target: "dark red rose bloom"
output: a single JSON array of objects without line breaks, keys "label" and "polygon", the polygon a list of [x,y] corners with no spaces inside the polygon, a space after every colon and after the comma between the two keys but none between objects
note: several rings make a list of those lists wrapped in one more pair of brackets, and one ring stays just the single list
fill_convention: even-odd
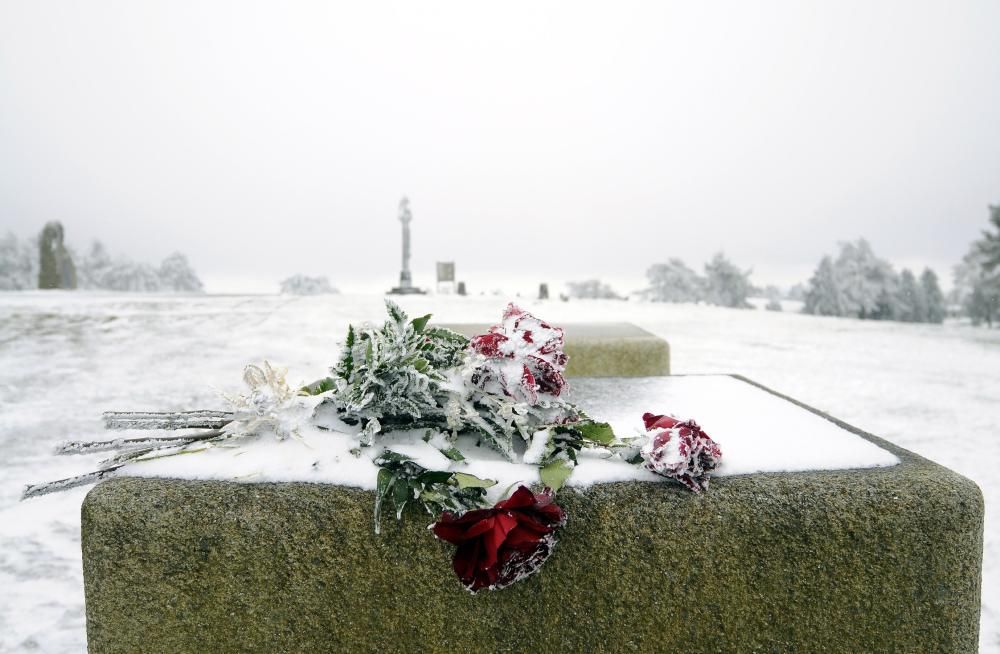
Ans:
[{"label": "dark red rose bloom", "polygon": [[464,586],[473,593],[483,589],[499,590],[536,572],[552,552],[556,542],[555,531],[566,523],[565,513],[553,500],[553,493],[548,488],[537,496],[524,486],[520,486],[509,499],[497,503],[493,508],[468,511],[460,515],[445,511],[431,529],[437,537],[457,546],[453,559],[453,568]]},{"label": "dark red rose bloom", "polygon": [[652,435],[640,452],[647,469],[678,481],[696,493],[708,488],[711,471],[717,467],[722,456],[721,448],[693,420],[681,421],[671,416],[647,413],[642,416],[646,430]]},{"label": "dark red rose bloom", "polygon": [[492,327],[489,333],[472,337],[469,348],[486,359],[477,369],[472,381],[485,391],[505,395],[521,402],[537,404],[539,393],[558,397],[567,385],[562,373],[568,358],[563,351],[564,338],[562,329],[554,327],[510,303],[503,315],[502,323]]}]

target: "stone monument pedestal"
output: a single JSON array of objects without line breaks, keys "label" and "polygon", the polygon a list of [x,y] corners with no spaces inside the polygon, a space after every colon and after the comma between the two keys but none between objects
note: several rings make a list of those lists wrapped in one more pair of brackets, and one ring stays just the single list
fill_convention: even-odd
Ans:
[{"label": "stone monument pedestal", "polygon": [[[900,463],[877,468],[763,473],[714,478],[708,491],[697,496],[671,483],[627,482],[561,490],[557,500],[570,517],[553,556],[537,574],[505,590],[472,595],[464,591],[449,567],[452,548],[427,534],[428,516],[408,511],[402,524],[383,519],[383,534],[372,531],[373,492],[329,485],[120,478],[99,484],[83,504],[82,538],[89,648],[90,653],[146,651],[281,652],[600,652],[975,652],[978,644],[983,526],[983,498],[976,484],[941,466],[757,386],[752,389],[829,427],[825,420],[897,457]],[[635,397],[672,379],[578,380],[577,389],[586,398]],[[806,448],[813,434],[795,433]],[[609,406],[592,409],[596,418]]]},{"label": "stone monument pedestal", "polygon": [[427,294],[424,290],[416,287],[410,286],[405,287],[401,286],[393,287],[389,292],[390,295],[406,295]]}]

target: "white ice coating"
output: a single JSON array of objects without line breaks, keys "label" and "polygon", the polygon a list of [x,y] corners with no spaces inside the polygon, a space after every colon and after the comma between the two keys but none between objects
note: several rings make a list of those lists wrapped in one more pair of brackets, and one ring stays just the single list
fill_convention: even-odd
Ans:
[{"label": "white ice coating", "polygon": [[534,464],[539,464],[544,458],[550,436],[549,430],[540,430],[534,434],[530,443],[524,453],[522,459],[525,463]]},{"label": "white ice coating", "polygon": [[[615,409],[590,413],[596,419],[610,422],[619,436],[642,433],[642,412],[671,413],[684,419],[693,418],[722,447],[722,463],[713,476],[776,472],[865,468],[897,465],[897,456],[817,415],[743,381],[726,376],[692,376],[639,381],[619,380],[621,396],[602,402]],[[457,446],[467,460],[454,462],[440,452],[444,440],[434,437],[425,443],[426,429],[379,436],[374,447],[362,448],[360,456],[350,453],[358,444],[356,436],[304,426],[297,439],[278,440],[271,436],[253,437],[234,447],[212,447],[194,455],[177,456],[131,464],[121,471],[128,475],[255,482],[298,481],[336,484],[366,489],[375,489],[377,469],[372,462],[385,447],[411,457],[428,469],[460,471],[499,481],[491,492],[497,496],[513,484],[539,482],[537,466],[508,460],[470,437],[459,438]],[[567,484],[582,487],[600,483],[631,480],[668,481],[662,477],[603,452],[584,449],[578,456],[579,463]],[[543,445],[543,438],[528,445],[529,456]]]}]

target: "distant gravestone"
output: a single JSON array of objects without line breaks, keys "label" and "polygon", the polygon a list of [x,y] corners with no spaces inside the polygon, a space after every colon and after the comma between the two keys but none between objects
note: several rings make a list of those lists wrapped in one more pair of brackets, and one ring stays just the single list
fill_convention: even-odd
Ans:
[{"label": "distant gravestone", "polygon": [[449,294],[455,291],[455,262],[436,262],[437,291],[441,293]]},{"label": "distant gravestone", "polygon": [[466,296],[467,292],[466,285],[464,281],[460,281],[462,282],[458,282],[457,289],[457,294],[460,296]]},{"label": "distant gravestone", "polygon": [[539,285],[538,300],[545,300],[549,299],[549,289],[547,283],[542,283]]},{"label": "distant gravestone", "polygon": [[39,241],[39,269],[38,288],[43,289],[73,289],[77,287],[76,271],[71,257],[64,244],[64,229],[60,222],[54,221],[46,224],[42,231]]}]

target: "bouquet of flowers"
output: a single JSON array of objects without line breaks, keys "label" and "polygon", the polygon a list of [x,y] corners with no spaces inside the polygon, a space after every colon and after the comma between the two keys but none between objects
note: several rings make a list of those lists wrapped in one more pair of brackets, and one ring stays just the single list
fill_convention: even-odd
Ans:
[{"label": "bouquet of flowers", "polygon": [[[646,413],[644,434],[620,439],[608,424],[596,421],[566,399],[564,331],[510,304],[498,324],[472,339],[430,324],[430,315],[410,319],[396,304],[386,301],[388,317],[382,325],[350,326],[337,363],[326,377],[297,389],[288,385],[285,372],[268,364],[247,366],[243,374],[249,393],[227,398],[231,410],[170,413],[109,412],[104,415],[107,428],[187,431],[146,437],[63,443],[58,453],[115,452],[96,472],[26,488],[25,498],[121,475],[138,462],[223,446],[251,447],[261,439],[297,439],[305,426],[348,435],[355,444],[351,453],[360,459],[366,447],[376,454],[367,458],[378,468],[373,516],[376,534],[386,509],[399,520],[408,506],[421,507],[435,519],[430,530],[440,539],[456,546],[452,567],[463,585],[472,592],[500,589],[535,573],[551,554],[568,516],[556,502],[556,494],[572,475],[581,449],[595,449],[673,480],[696,493],[705,490],[722,454],[718,445],[693,421]],[[461,471],[461,463],[473,454],[459,445],[459,437],[471,437],[509,460],[537,466],[540,488],[519,484],[491,506],[487,491],[498,483]],[[418,431],[453,464],[444,470],[428,469],[407,455],[379,443],[388,434]]]}]

